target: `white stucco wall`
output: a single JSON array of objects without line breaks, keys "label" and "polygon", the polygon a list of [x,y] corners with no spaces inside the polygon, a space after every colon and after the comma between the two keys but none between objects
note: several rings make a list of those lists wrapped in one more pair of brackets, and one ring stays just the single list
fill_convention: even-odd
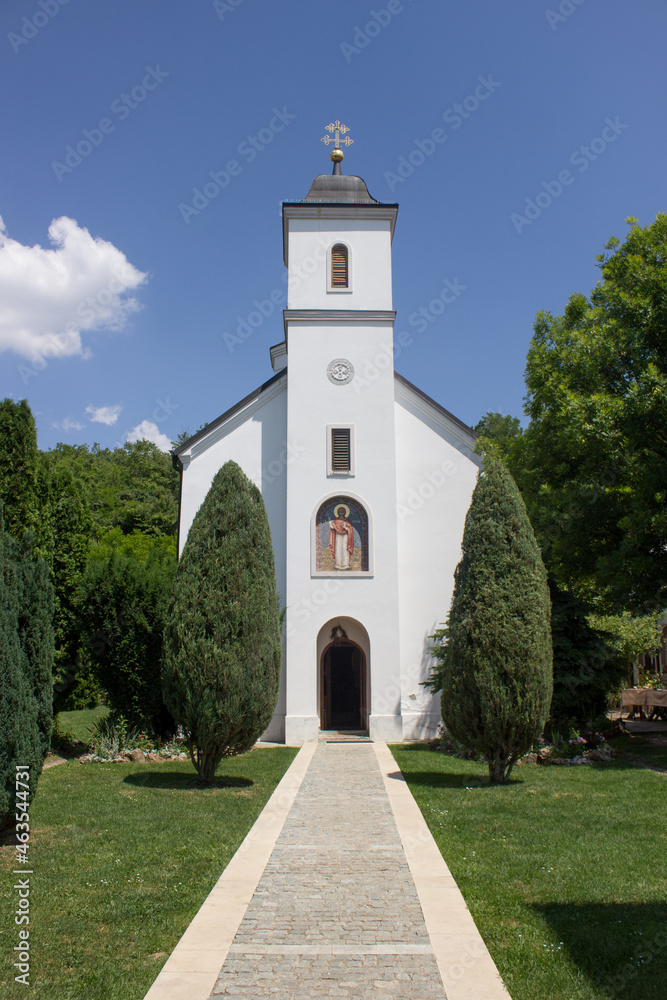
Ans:
[{"label": "white stucco wall", "polygon": [[[288,248],[289,255],[288,309],[391,309],[391,259],[390,222],[385,219],[344,219],[337,223],[332,220],[296,219],[290,221]],[[327,291],[327,250],[336,242],[343,242],[350,247],[350,265],[351,290]]]},{"label": "white stucco wall", "polygon": [[413,397],[397,381],[395,422],[396,430],[398,554],[400,618],[400,667],[401,705],[404,739],[422,739],[434,734],[440,719],[440,696],[431,694],[419,684],[429,675],[431,660],[426,650],[431,644],[429,637],[448,615],[454,584],[453,574],[461,556],[461,542],[465,519],[477,478],[479,459],[471,452],[471,438],[420,399]]}]

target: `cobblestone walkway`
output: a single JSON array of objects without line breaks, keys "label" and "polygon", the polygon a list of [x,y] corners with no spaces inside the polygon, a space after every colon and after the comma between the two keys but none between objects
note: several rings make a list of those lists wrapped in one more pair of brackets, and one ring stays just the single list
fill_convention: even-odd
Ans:
[{"label": "cobblestone walkway", "polygon": [[317,1000],[321,998],[350,997],[379,1000],[445,1000],[445,993],[372,745],[320,742],[213,990],[212,996],[242,997],[246,1000]]}]

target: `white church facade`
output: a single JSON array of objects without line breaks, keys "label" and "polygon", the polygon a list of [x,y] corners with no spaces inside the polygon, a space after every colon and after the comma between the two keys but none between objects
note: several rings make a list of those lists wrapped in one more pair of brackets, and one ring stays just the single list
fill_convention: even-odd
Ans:
[{"label": "white church facade", "polygon": [[236,461],[263,494],[272,535],[278,592],[286,611],[282,678],[276,713],[263,738],[295,745],[316,739],[321,730],[368,732],[371,738],[397,742],[433,736],[440,718],[439,699],[420,685],[430,672],[429,637],[448,614],[465,519],[479,468],[472,430],[394,371],[391,247],[398,206],[374,201],[361,178],[342,174],[334,155],[334,174],[317,176],[303,201],[283,204],[284,261],[288,271],[288,300],[284,315],[284,340],[270,349],[274,376],[175,450],[173,459],[181,472],[179,551],[216,472],[229,459]]}]

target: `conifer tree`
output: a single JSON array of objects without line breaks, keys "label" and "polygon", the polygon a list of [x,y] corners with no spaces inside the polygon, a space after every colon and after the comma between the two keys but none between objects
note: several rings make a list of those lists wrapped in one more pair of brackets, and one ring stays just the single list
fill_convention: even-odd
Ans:
[{"label": "conifer tree", "polygon": [[276,704],[282,656],[279,613],[270,530],[261,494],[236,463],[229,461],[216,473],[209,491],[192,524],[176,574],[173,599],[166,629],[163,686],[165,703],[185,731],[192,759],[202,784],[211,784],[217,766],[223,757],[241,754],[250,748],[269,723]]},{"label": "conifer tree", "polygon": [[487,460],[479,478],[465,522],[461,560],[455,572],[455,588],[443,644],[433,650],[441,662],[436,672],[442,682],[442,717],[450,733],[465,745],[481,753],[487,760],[491,782],[506,782],[515,762],[541,733],[548,714],[552,693],[552,649],[550,629],[550,603],[546,572],[524,504],[512,477],[498,460]]},{"label": "conifer tree", "polygon": [[51,668],[53,657],[53,596],[46,562],[34,559],[30,536],[25,536],[21,545],[4,530],[0,503],[0,827],[13,818],[16,799],[16,765],[27,765],[30,770],[28,804],[34,795],[44,756],[50,740],[52,719],[51,710],[52,689]]},{"label": "conifer tree", "polygon": [[38,452],[35,422],[27,400],[16,402],[8,398],[0,401],[0,500],[3,504],[5,530],[15,538],[20,539],[26,530],[38,531],[40,521],[37,482]]},{"label": "conifer tree", "polygon": [[91,674],[87,658],[81,656],[82,649],[81,594],[92,527],[92,521],[83,484],[75,478],[67,465],[52,460],[52,453],[40,453],[39,481],[42,488],[42,517],[49,522],[52,545],[52,550],[48,559],[54,590],[54,621],[55,651],[53,672],[54,678],[54,711],[71,710],[94,707],[99,700],[99,689]]},{"label": "conifer tree", "polygon": [[19,639],[22,651],[24,666],[37,708],[37,718],[41,758],[40,765],[50,746],[53,720],[54,604],[54,590],[46,561],[35,557],[33,538],[27,533],[16,550],[20,558],[19,564],[21,588],[19,598]]}]

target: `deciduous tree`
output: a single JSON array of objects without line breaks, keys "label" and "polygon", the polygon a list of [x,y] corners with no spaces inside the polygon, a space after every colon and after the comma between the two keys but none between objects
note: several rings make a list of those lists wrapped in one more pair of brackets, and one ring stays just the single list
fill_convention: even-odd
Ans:
[{"label": "deciduous tree", "polygon": [[667,215],[659,214],[654,223],[642,228],[631,218],[631,230],[622,246],[617,238],[610,239],[598,259],[602,279],[589,295],[574,294],[561,317],[543,311],[537,316],[526,368],[527,412],[532,420],[525,435],[527,472],[518,479],[548,562],[560,581],[584,596],[601,598],[604,609],[613,613],[629,609],[644,614],[661,612],[667,603],[667,492],[664,472],[667,444]]},{"label": "deciduous tree", "polygon": [[602,626],[595,628],[589,619],[589,608],[571,592],[560,589],[551,576],[549,582],[552,603],[551,624],[553,648],[553,665],[554,689],[550,715],[553,724],[560,726],[567,721],[582,725],[603,714],[607,710],[608,695],[618,687],[625,673],[625,664],[614,644],[612,635]]}]

